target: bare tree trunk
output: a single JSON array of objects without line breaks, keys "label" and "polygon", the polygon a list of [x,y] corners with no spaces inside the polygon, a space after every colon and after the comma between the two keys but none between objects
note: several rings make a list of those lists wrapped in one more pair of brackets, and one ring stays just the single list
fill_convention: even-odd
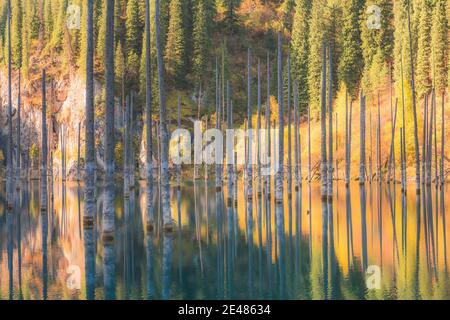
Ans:
[{"label": "bare tree trunk", "polygon": [[298,191],[301,184],[300,172],[299,165],[301,163],[300,154],[300,150],[299,141],[300,137],[299,128],[299,116],[298,93],[298,86],[296,81],[295,80],[293,88],[294,100],[294,137],[295,159],[295,167],[294,171],[295,177],[295,190]]},{"label": "bare tree trunk", "polygon": [[428,141],[427,139],[428,129],[427,131],[428,121],[428,98],[427,94],[425,94],[424,99],[424,117],[423,124],[422,145],[422,158],[421,156],[422,164],[421,162],[422,170],[422,184],[425,184],[426,180],[426,158],[427,148],[426,146]]},{"label": "bare tree trunk", "polygon": [[445,181],[444,172],[444,158],[445,152],[444,148],[445,138],[445,128],[444,113],[445,97],[445,93],[443,90],[442,94],[441,103],[441,151],[440,172],[440,179],[441,189]]},{"label": "bare tree trunk", "polygon": [[[218,65],[217,60],[216,61],[216,128],[217,130],[221,130],[221,118],[220,89],[220,85]],[[221,164],[216,155],[215,164],[215,184],[216,192],[218,192],[222,190],[222,172],[223,172]],[[214,151],[218,153],[218,150]]]},{"label": "bare tree trunk", "polygon": [[105,161],[106,165],[105,186],[105,199],[103,211],[103,240],[112,240],[114,236],[115,223],[114,222],[115,217],[114,198],[114,110],[114,46],[114,0],[107,0],[106,7],[106,22],[105,45],[105,69],[106,97],[105,120],[106,124],[105,135]]},{"label": "bare tree trunk", "polygon": [[[270,104],[270,55],[267,51],[267,77],[266,81],[267,83],[267,88],[265,116],[267,136],[266,137],[266,157],[267,155],[266,164],[267,168],[269,171],[272,163],[271,154],[271,139],[270,130],[271,124],[270,126],[271,121],[270,119],[271,115]],[[266,194],[270,197],[271,189],[271,177],[268,173],[265,178],[266,184]]]},{"label": "bare tree trunk", "polygon": [[129,177],[130,177],[129,170],[130,170],[129,165],[129,152],[130,148],[129,144],[130,140],[129,138],[130,124],[130,115],[131,97],[127,95],[125,106],[125,120],[124,124],[123,143],[123,169],[124,191],[124,197],[127,198],[129,197],[130,182]]},{"label": "bare tree trunk", "polygon": [[86,102],[85,143],[85,194],[84,219],[84,226],[92,226],[96,208],[95,199],[95,151],[94,102],[94,89],[93,66],[94,45],[93,24],[93,5],[94,0],[87,0],[87,42],[86,65]]},{"label": "bare tree trunk", "polygon": [[415,90],[414,71],[413,58],[412,49],[412,38],[411,29],[410,6],[410,0],[408,0],[408,23],[409,45],[410,54],[411,76],[412,98],[413,102],[413,106],[414,128],[414,142],[415,146],[416,178],[416,192],[420,192],[420,166],[419,168],[420,160],[419,150],[418,131],[417,117],[416,104]]},{"label": "bare tree trunk", "polygon": [[431,108],[429,120],[429,125],[428,136],[427,147],[426,168],[426,182],[427,186],[431,186],[431,178],[432,174],[431,169],[432,151],[433,137],[434,113],[434,93],[432,93],[431,102]]},{"label": "bare tree trunk", "polygon": [[378,92],[377,114],[377,179],[378,181],[382,181],[381,167],[381,133],[380,126],[381,128],[380,113],[380,96]]},{"label": "bare tree trunk", "polygon": [[46,75],[45,68],[42,72],[42,115],[41,119],[42,123],[41,134],[41,189],[40,204],[41,212],[45,213],[47,210],[47,155],[47,127],[46,120],[47,122],[46,115]]},{"label": "bare tree trunk", "polygon": [[168,158],[168,136],[166,120],[167,113],[166,108],[166,102],[164,82],[164,64],[160,45],[159,0],[155,0],[155,31],[156,41],[157,57],[158,73],[159,87],[160,113],[161,147],[161,183],[162,205],[164,225],[165,231],[173,231],[173,226],[170,203],[169,177]]},{"label": "bare tree trunk", "polygon": [[290,54],[288,54],[287,61],[287,75],[288,79],[287,84],[288,85],[287,90],[287,114],[288,120],[287,118],[288,124],[288,139],[287,144],[288,142],[287,163],[286,172],[287,178],[288,196],[290,197],[292,193],[292,138],[291,127],[292,123],[291,118],[292,118],[291,113],[291,78],[290,65],[291,63],[290,58]]},{"label": "bare tree trunk", "polygon": [[[337,155],[339,145],[338,132],[338,114],[336,111],[335,116],[335,147],[336,153]],[[338,158],[336,154],[335,165],[335,169],[336,173],[335,178],[338,182],[339,179],[338,160]]]},{"label": "bare tree trunk", "polygon": [[349,149],[348,149],[349,167],[348,169],[349,173],[349,180],[351,176],[351,155],[352,147],[351,149],[352,141],[352,117],[353,107],[353,103],[352,99],[350,99],[350,103],[349,118],[349,138],[348,143]]},{"label": "bare tree trunk", "polygon": [[359,183],[364,185],[365,181],[366,169],[365,167],[366,165],[365,160],[366,162],[365,147],[365,97],[364,97],[362,92],[361,91],[360,98],[360,162]]},{"label": "bare tree trunk", "polygon": [[323,201],[327,199],[328,186],[327,171],[327,156],[326,139],[327,135],[326,120],[326,112],[327,106],[326,98],[327,76],[327,71],[326,69],[327,63],[326,59],[327,55],[327,49],[324,41],[322,49],[322,72],[321,95],[321,196]]},{"label": "bare tree trunk", "polygon": [[[405,130],[406,126],[405,115],[405,110],[404,91],[403,70],[403,64],[402,51],[400,56],[401,80],[401,87],[402,107],[402,125],[403,129],[402,132],[403,143],[403,147],[401,150],[402,156],[403,158],[402,163],[405,167],[406,169],[406,137]],[[402,191],[406,192],[406,184],[403,185],[404,190]],[[405,176],[406,178],[406,172],[404,172]]]},{"label": "bare tree trunk", "polygon": [[21,182],[21,73],[19,69],[18,90],[17,112],[17,148],[16,169],[16,190],[20,192]]},{"label": "bare tree trunk", "polygon": [[345,185],[348,186],[349,184],[349,151],[350,147],[349,142],[349,124],[348,97],[348,92],[346,89],[345,111],[346,115],[345,116]]},{"label": "bare tree trunk", "polygon": [[401,126],[400,131],[400,159],[401,165],[400,164],[401,176],[401,180],[402,192],[406,192],[406,185],[405,180],[406,182],[405,163],[405,155],[404,148],[405,150],[404,141],[403,129]]},{"label": "bare tree trunk", "polygon": [[[234,137],[227,135],[227,139],[230,138],[233,140],[227,141],[227,156],[226,160],[227,164],[227,202],[229,206],[232,206],[233,190],[233,185],[234,179],[233,175],[234,167]],[[227,81],[227,95],[226,93],[227,99],[227,127],[229,130],[233,129],[233,123],[231,103],[230,96],[230,88],[229,81]]]},{"label": "bare tree trunk", "polygon": [[258,106],[257,115],[257,166],[258,184],[258,188],[257,193],[259,198],[262,194],[262,190],[261,167],[261,78],[260,61],[258,58],[257,83],[257,102]]},{"label": "bare tree trunk", "polygon": [[131,91],[130,96],[131,101],[130,106],[130,115],[129,125],[130,123],[129,130],[129,138],[128,136],[129,142],[129,170],[130,168],[129,175],[129,183],[130,193],[133,192],[135,185],[135,165],[134,144],[133,142],[134,138],[134,130],[133,121],[135,95],[133,91]]},{"label": "bare tree trunk", "polygon": [[78,123],[78,128],[77,145],[77,180],[79,183],[80,179],[80,149],[81,131],[81,123]]},{"label": "bare tree trunk", "polygon": [[[328,47],[328,61],[329,73],[328,78],[329,76],[328,87],[328,139],[329,143],[328,148],[329,152],[328,157],[328,201],[332,203],[333,189],[333,105],[332,107],[333,99],[333,94],[332,90],[333,90],[332,55],[332,49],[330,44]],[[330,206],[330,212],[332,212],[332,208]]]},{"label": "bare tree trunk", "polygon": [[8,35],[8,47],[7,51],[8,57],[8,109],[7,113],[8,133],[7,156],[7,181],[6,185],[7,197],[7,208],[12,210],[13,204],[13,139],[12,116],[12,71],[11,58],[12,60],[11,51],[11,0],[8,0],[8,17],[7,21]]},{"label": "bare tree trunk", "polygon": [[277,66],[278,106],[279,133],[278,150],[278,169],[276,175],[275,197],[276,203],[281,203],[283,198],[283,187],[284,165],[284,118],[283,95],[283,90],[282,83],[283,85],[282,74],[282,37],[281,32],[278,32]]},{"label": "bare tree trunk", "polygon": [[369,148],[370,149],[369,156],[369,182],[371,183],[373,180],[373,137],[372,132],[373,128],[372,113],[372,108],[369,108],[369,145],[370,143]]},{"label": "bare tree trunk", "polygon": [[311,174],[311,124],[310,105],[308,105],[308,182],[311,182],[312,177]]},{"label": "bare tree trunk", "polygon": [[438,162],[437,135],[437,101],[436,103],[437,98],[435,95],[435,89],[433,89],[433,103],[434,115],[433,119],[434,123],[434,157],[435,171],[435,175],[434,180],[436,188],[437,187],[439,183],[438,184],[439,179],[438,172]]},{"label": "bare tree trunk", "polygon": [[247,128],[248,132],[247,155],[247,199],[251,200],[253,196],[253,169],[252,171],[253,166],[252,151],[253,150],[252,145],[253,136],[252,127],[252,95],[251,80],[252,82],[251,67],[252,61],[251,50],[252,49],[248,48],[247,65],[247,124],[248,122]]},{"label": "bare tree trunk", "polygon": [[[395,135],[396,125],[397,111],[398,101],[396,98],[394,110],[391,138],[391,143],[389,156],[388,167],[388,176],[387,181],[393,180],[395,184],[395,154],[394,150],[395,146]],[[391,176],[393,169],[394,167],[394,174],[393,179]]]}]

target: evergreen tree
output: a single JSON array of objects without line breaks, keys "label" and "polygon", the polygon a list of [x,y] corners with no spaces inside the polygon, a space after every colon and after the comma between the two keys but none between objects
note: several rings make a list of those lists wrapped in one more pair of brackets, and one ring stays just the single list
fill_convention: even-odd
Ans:
[{"label": "evergreen tree", "polygon": [[31,39],[37,39],[39,34],[39,23],[40,25],[39,16],[39,11],[38,0],[34,0],[32,5],[31,8],[32,12],[31,16],[30,29],[30,35]]},{"label": "evergreen tree", "polygon": [[126,28],[127,14],[126,16],[127,8],[127,1],[125,0],[115,0],[115,37],[116,41],[121,43],[122,47],[122,49],[125,45],[125,41],[127,33],[126,32]]},{"label": "evergreen tree", "polygon": [[127,7],[126,32],[127,32],[126,43],[126,52],[125,50],[126,57],[127,73],[126,71],[127,86],[135,90],[138,90],[140,57],[142,48],[142,31],[144,27],[140,11],[141,9],[140,4],[138,0],[129,0]]},{"label": "evergreen tree", "polygon": [[201,82],[204,78],[204,74],[206,70],[207,64],[207,60],[209,48],[209,33],[210,27],[208,10],[207,5],[207,0],[198,0],[195,9],[194,19],[193,34],[194,45],[193,66],[195,77],[197,81]]},{"label": "evergreen tree", "polygon": [[362,43],[361,39],[360,18],[364,5],[364,0],[345,0],[343,7],[343,18],[342,41],[342,54],[339,63],[339,77],[344,83],[352,98],[355,98],[357,94],[358,84],[361,77],[361,73],[363,69]]},{"label": "evergreen tree", "polygon": [[172,78],[176,86],[178,87],[182,86],[185,74],[185,33],[183,23],[183,19],[182,4],[181,0],[171,0],[170,5],[169,18],[169,25],[167,35],[167,41],[165,51],[165,62],[167,75]]},{"label": "evergreen tree", "polygon": [[448,28],[448,24],[446,8],[447,0],[436,0],[433,12],[433,16],[431,34],[432,57],[433,65],[432,64],[434,86],[438,92],[444,92],[447,87],[447,80],[448,56],[448,37],[447,32]]},{"label": "evergreen tree", "polygon": [[310,52],[309,57],[308,80],[309,100],[312,111],[317,114],[320,106],[320,94],[322,67],[322,59],[321,55],[326,26],[325,15],[326,0],[318,0],[313,2],[311,10],[310,29],[309,38]]},{"label": "evergreen tree", "polygon": [[430,70],[431,42],[431,4],[430,0],[421,0],[420,5],[420,15],[418,32],[417,55],[417,67],[416,72],[417,90],[418,98],[423,97],[424,94],[428,93],[431,88]]},{"label": "evergreen tree", "polygon": [[309,23],[311,6],[311,2],[307,0],[296,0],[295,5],[295,11],[293,23],[291,44],[292,64],[292,74],[298,85],[298,90],[299,108],[300,112],[306,110],[309,101],[308,90],[308,77],[309,47]]},{"label": "evergreen tree", "polygon": [[22,36],[23,28],[22,30],[23,16],[23,7],[22,0],[11,1],[12,10],[11,25],[11,39],[12,63],[15,68],[20,68],[22,64],[22,40],[23,40]]}]

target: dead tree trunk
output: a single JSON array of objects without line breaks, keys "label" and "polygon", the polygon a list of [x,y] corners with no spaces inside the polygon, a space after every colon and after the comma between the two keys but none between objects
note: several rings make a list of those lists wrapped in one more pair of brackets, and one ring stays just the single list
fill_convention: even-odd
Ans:
[{"label": "dead tree trunk", "polygon": [[365,182],[366,169],[366,165],[365,160],[366,162],[365,147],[365,97],[364,97],[362,92],[361,91],[360,98],[360,163],[359,182],[362,186]]},{"label": "dead tree trunk", "polygon": [[282,61],[282,45],[281,32],[278,32],[277,59],[277,73],[278,107],[279,136],[278,147],[278,168],[276,175],[275,198],[277,203],[281,203],[283,198],[283,190],[284,160],[284,115],[283,100]]},{"label": "dead tree trunk", "polygon": [[47,209],[47,148],[47,140],[46,107],[46,75],[45,68],[42,72],[42,115],[41,120],[42,124],[41,131],[41,189],[40,204],[41,212],[46,213]]},{"label": "dead tree trunk", "polygon": [[328,184],[327,175],[327,165],[326,132],[326,95],[327,77],[326,64],[327,66],[326,57],[326,53],[327,51],[325,43],[323,43],[322,54],[322,67],[321,100],[321,191],[322,201],[327,199]]},{"label": "dead tree trunk", "polygon": [[247,128],[248,132],[247,155],[247,199],[251,200],[253,196],[253,168],[252,149],[253,151],[252,144],[253,137],[252,126],[252,95],[251,80],[252,82],[251,67],[252,61],[251,50],[252,49],[248,48],[247,65],[247,124],[248,122]]}]

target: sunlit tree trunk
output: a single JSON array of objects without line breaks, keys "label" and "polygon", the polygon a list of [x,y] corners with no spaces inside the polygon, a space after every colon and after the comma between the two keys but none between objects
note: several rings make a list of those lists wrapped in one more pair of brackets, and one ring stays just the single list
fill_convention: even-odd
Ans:
[{"label": "sunlit tree trunk", "polygon": [[444,112],[445,98],[445,94],[443,90],[442,94],[441,103],[441,151],[440,172],[440,182],[441,186],[443,185],[445,181],[444,172],[444,160],[445,152],[444,148],[445,138],[445,131]]},{"label": "sunlit tree trunk", "polygon": [[7,205],[8,209],[12,209],[13,205],[13,140],[12,117],[12,81],[11,40],[11,0],[8,0],[8,16],[7,20],[8,38],[7,48],[8,60],[8,106],[7,113],[8,133],[7,156],[7,181],[6,185],[7,197]]},{"label": "sunlit tree trunk", "polygon": [[257,162],[258,187],[258,191],[257,189],[258,196],[261,196],[262,192],[261,166],[261,111],[261,78],[260,61],[258,58],[257,83],[257,102],[258,106],[257,115]]},{"label": "sunlit tree trunk", "polygon": [[326,132],[326,95],[327,77],[326,64],[327,66],[326,57],[326,46],[324,41],[322,51],[322,72],[321,95],[321,193],[322,199],[327,199],[327,188],[328,184],[327,175],[327,165]]},{"label": "sunlit tree trunk", "polygon": [[349,120],[348,99],[348,91],[346,90],[345,111],[345,162],[345,183],[347,187],[349,183],[349,151],[350,147],[349,142]]},{"label": "sunlit tree trunk", "polygon": [[333,76],[332,69],[333,71],[332,58],[332,49],[330,44],[328,47],[328,62],[329,72],[328,79],[329,77],[328,86],[328,143],[329,141],[328,148],[329,152],[328,153],[328,199],[330,203],[333,195],[333,105],[332,107],[333,99],[333,91],[332,93],[333,85]]},{"label": "sunlit tree trunk", "polygon": [[284,165],[284,117],[283,96],[282,63],[282,37],[281,32],[278,32],[277,61],[277,73],[278,107],[278,124],[279,128],[278,155],[277,160],[278,165],[278,169],[276,173],[276,177],[275,196],[276,202],[281,203],[283,198],[283,187]]},{"label": "sunlit tree trunk", "polygon": [[311,120],[310,105],[308,104],[308,144],[308,182],[311,182],[312,177],[311,174]]},{"label": "sunlit tree trunk", "polygon": [[300,154],[301,156],[299,141],[300,137],[299,128],[299,116],[298,85],[295,80],[293,87],[294,101],[294,137],[295,159],[295,166],[294,170],[295,180],[295,190],[298,191],[301,184],[300,170],[299,165],[301,163]]},{"label": "sunlit tree trunk", "polygon": [[252,124],[252,95],[251,80],[252,82],[251,67],[252,61],[251,50],[252,49],[248,48],[247,63],[247,125],[248,138],[247,149],[247,199],[252,199],[253,193],[253,168],[252,149],[253,151],[252,145],[253,139]]},{"label": "sunlit tree trunk", "polygon": [[381,168],[381,133],[380,126],[381,128],[380,113],[380,96],[378,92],[377,114],[377,134],[376,138],[377,148],[377,179],[378,181],[382,181]]},{"label": "sunlit tree trunk", "polygon": [[[271,154],[270,130],[270,122],[271,122],[270,118],[271,114],[270,105],[270,55],[267,51],[267,79],[266,78],[267,86],[266,100],[265,111],[265,117],[266,125],[265,123],[266,131],[266,149],[265,151],[267,159],[266,160],[266,167],[268,171],[270,171],[270,167],[272,163]],[[271,189],[270,191],[271,177],[266,171],[265,181],[266,183],[266,191],[267,195],[270,195]]]},{"label": "sunlit tree trunk", "polygon": [[[231,141],[227,141],[227,195],[228,197],[227,202],[229,206],[232,206],[233,190],[233,185],[234,179],[233,174],[234,168],[233,170],[234,164],[234,139]],[[232,111],[230,97],[230,88],[229,81],[227,81],[227,120],[227,127],[229,130],[233,129],[233,124]],[[227,134],[227,138],[229,137]]]},{"label": "sunlit tree trunk", "polygon": [[77,180],[79,183],[80,179],[80,152],[81,146],[80,148],[81,138],[81,123],[78,123],[77,141]]},{"label": "sunlit tree trunk", "polygon": [[420,192],[420,166],[419,168],[420,160],[419,150],[418,131],[416,104],[415,89],[414,73],[414,69],[412,47],[411,21],[410,12],[410,0],[408,2],[408,23],[409,45],[410,56],[411,74],[411,81],[412,95],[413,107],[414,129],[414,141],[415,149],[416,183],[416,192]]},{"label": "sunlit tree trunk", "polygon": [[286,168],[288,193],[289,197],[292,193],[292,146],[291,127],[292,123],[291,118],[291,70],[290,72],[291,65],[290,56],[288,53],[287,62],[287,107],[288,135],[288,139],[287,166]]},{"label": "sunlit tree trunk", "polygon": [[41,132],[41,185],[40,206],[42,212],[47,212],[47,135],[46,112],[46,75],[45,68],[42,72],[42,115],[41,119],[42,123]]},{"label": "sunlit tree trunk", "polygon": [[[178,132],[180,132],[181,128],[181,98],[179,95],[178,98],[177,104],[178,110],[178,124],[177,122],[178,128]],[[178,164],[177,167],[177,189],[180,190],[181,186],[181,164]],[[178,144],[177,142],[178,150],[178,155],[180,155],[180,148],[181,140],[181,136],[178,136]]]},{"label": "sunlit tree trunk", "polygon": [[107,0],[106,7],[106,22],[105,45],[105,71],[106,93],[105,124],[106,122],[105,137],[105,161],[106,165],[105,188],[105,199],[103,211],[103,239],[106,240],[113,238],[115,213],[114,202],[114,110],[114,37],[114,0]]},{"label": "sunlit tree trunk", "polygon": [[160,41],[160,30],[159,7],[159,0],[155,0],[155,33],[157,57],[159,92],[160,110],[160,128],[161,132],[160,136],[161,144],[161,191],[162,205],[164,228],[165,231],[173,231],[173,226],[170,203],[169,177],[168,156],[168,136],[166,119],[167,115],[164,78],[164,62],[162,56]]},{"label": "sunlit tree trunk", "polygon": [[85,226],[93,224],[93,218],[95,214],[96,207],[95,194],[95,142],[94,111],[94,89],[93,66],[94,45],[93,24],[93,5],[94,0],[87,0],[87,35],[86,68],[86,98],[85,111],[86,115],[85,130],[85,194],[84,217],[84,224]]},{"label": "sunlit tree trunk", "polygon": [[364,185],[365,181],[365,174],[366,169],[365,167],[366,165],[365,160],[366,162],[365,147],[365,98],[361,91],[360,98],[360,162],[359,183]]},{"label": "sunlit tree trunk", "polygon": [[17,147],[16,168],[16,190],[18,191],[20,190],[21,180],[21,73],[19,69],[18,90],[17,112],[17,123],[16,127],[17,133]]}]

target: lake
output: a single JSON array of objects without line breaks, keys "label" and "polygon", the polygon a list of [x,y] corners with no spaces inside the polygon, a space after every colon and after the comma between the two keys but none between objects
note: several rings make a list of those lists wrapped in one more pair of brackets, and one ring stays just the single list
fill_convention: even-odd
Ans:
[{"label": "lake", "polygon": [[97,212],[93,229],[83,229],[83,187],[73,183],[54,183],[48,211],[42,214],[39,207],[39,182],[34,180],[17,192],[12,212],[7,212],[5,201],[5,185],[0,187],[0,299],[260,299],[450,299],[450,280],[447,268],[448,225],[450,201],[449,188],[438,189],[433,185],[417,196],[412,183],[405,197],[399,185],[371,183],[362,188],[356,181],[346,188],[343,182],[335,182],[332,203],[322,202],[319,183],[304,183],[301,189],[290,197],[286,194],[282,205],[277,205],[273,198],[253,196],[253,201],[246,200],[244,183],[239,182],[237,205],[227,203],[227,192],[215,192],[214,181],[184,181],[180,190],[173,188],[171,194],[171,208],[175,227],[172,233],[164,233],[160,216],[158,188],[156,183],[154,206],[155,228],[151,233],[146,230],[145,184],[138,186],[128,199],[124,199],[122,188],[116,190],[116,226],[114,242],[101,242],[103,190],[97,188]]}]

